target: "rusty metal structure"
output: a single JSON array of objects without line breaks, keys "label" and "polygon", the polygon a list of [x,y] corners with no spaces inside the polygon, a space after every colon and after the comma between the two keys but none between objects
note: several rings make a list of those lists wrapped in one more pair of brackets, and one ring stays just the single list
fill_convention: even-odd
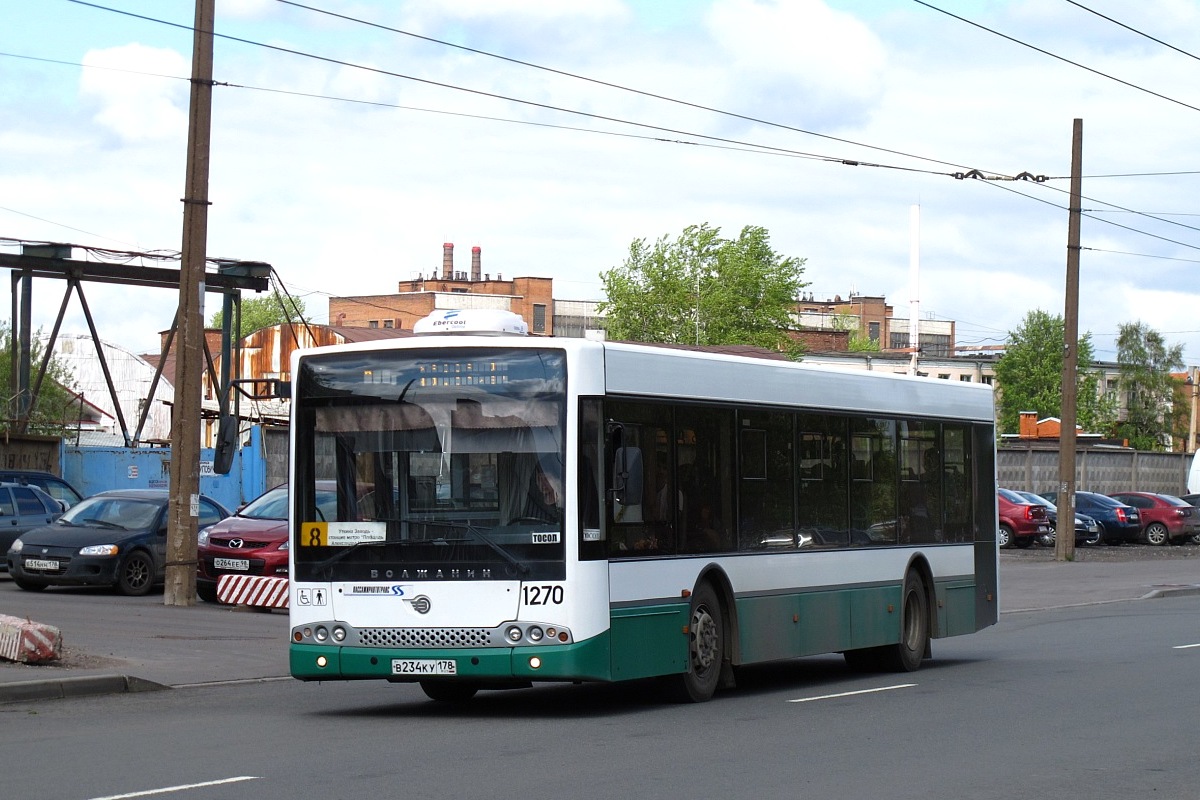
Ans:
[{"label": "rusty metal structure", "polygon": [[[96,345],[101,366],[126,447],[136,447],[139,441],[149,406],[147,402],[133,432],[126,421],[100,345],[101,341],[83,289],[85,281],[179,290],[181,271],[177,269],[91,262],[71,259],[73,244],[24,243],[20,255],[0,254],[0,268],[10,269],[12,305],[12,365],[10,395],[15,403],[14,433],[27,433],[30,414],[43,383],[59,331],[73,293],[77,296],[91,336]],[[230,370],[241,361],[234,353],[238,345],[235,337],[242,290],[264,291],[269,288],[270,265],[260,262],[220,260],[210,260],[218,269],[204,273],[204,291],[223,294],[223,322],[221,343],[222,369],[218,378],[209,349],[204,349],[208,372],[219,391],[221,414],[228,415],[237,375]],[[35,373],[32,363],[32,323],[33,283],[34,278],[65,280],[66,288],[40,364]],[[161,357],[148,392],[149,397],[153,397],[180,321],[177,314],[163,342]]]}]

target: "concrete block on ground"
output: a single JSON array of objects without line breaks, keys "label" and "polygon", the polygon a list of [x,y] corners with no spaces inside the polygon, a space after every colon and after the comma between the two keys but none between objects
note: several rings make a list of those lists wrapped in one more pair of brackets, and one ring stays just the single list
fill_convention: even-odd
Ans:
[{"label": "concrete block on ground", "polygon": [[26,619],[0,614],[0,659],[33,664],[56,660],[61,657],[62,643],[62,634],[58,628]]}]

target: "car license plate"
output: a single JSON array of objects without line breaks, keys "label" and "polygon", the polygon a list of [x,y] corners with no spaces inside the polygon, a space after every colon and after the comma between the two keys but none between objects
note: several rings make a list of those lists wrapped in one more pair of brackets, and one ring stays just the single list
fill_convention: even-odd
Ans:
[{"label": "car license plate", "polygon": [[392,674],[397,675],[457,675],[457,662],[449,659],[392,659]]},{"label": "car license plate", "polygon": [[224,569],[241,571],[245,571],[249,570],[250,564],[249,559],[214,558],[214,568],[219,569]]},{"label": "car license plate", "polygon": [[44,570],[59,570],[59,562],[55,560],[33,559],[26,559],[24,563],[25,568],[29,569]]}]

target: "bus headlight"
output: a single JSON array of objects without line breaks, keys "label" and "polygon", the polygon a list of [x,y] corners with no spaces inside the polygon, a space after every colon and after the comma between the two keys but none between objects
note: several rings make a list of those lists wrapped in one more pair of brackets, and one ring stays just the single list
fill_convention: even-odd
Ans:
[{"label": "bus headlight", "polygon": [[514,643],[520,642],[523,637],[523,633],[520,627],[514,625],[509,627],[506,632],[506,635],[509,640]]},{"label": "bus headlight", "polygon": [[528,629],[527,633],[528,639],[532,642],[538,642],[542,640],[543,636],[543,632],[541,628],[536,626],[533,626]]},{"label": "bus headlight", "polygon": [[314,631],[314,639],[319,642],[325,642],[329,637],[329,630],[323,626],[318,626]]}]

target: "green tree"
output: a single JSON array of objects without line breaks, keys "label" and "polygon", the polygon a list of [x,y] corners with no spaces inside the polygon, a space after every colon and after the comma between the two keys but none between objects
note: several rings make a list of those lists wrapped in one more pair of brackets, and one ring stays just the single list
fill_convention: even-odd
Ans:
[{"label": "green tree", "polygon": [[843,311],[836,314],[832,322],[834,329],[840,331],[849,331],[847,349],[851,352],[879,352],[881,348],[879,342],[870,339],[859,330],[859,318],[847,312]]},{"label": "green tree", "polygon": [[[42,379],[37,399],[30,411],[27,433],[62,436],[73,430],[78,413],[77,394],[73,390],[75,379],[69,368],[52,356],[47,367],[47,373]],[[4,322],[0,322],[0,386],[4,386],[5,396],[11,395],[11,377],[13,373],[12,338],[11,326]],[[45,349],[40,334],[32,337],[30,367],[30,391],[37,380],[37,372],[45,355]],[[5,416],[0,422],[0,431],[15,431],[18,411],[17,398],[11,396],[7,402]]]},{"label": "green tree", "polygon": [[[1002,433],[1018,433],[1021,411],[1035,411],[1040,417],[1061,416],[1062,396],[1062,378],[1065,330],[1063,317],[1039,309],[1028,312],[1021,325],[1009,333],[1006,351],[996,364],[995,373],[998,389],[999,425]],[[1099,393],[1100,373],[1088,367],[1095,361],[1090,332],[1079,336],[1077,356],[1076,393],[1076,422],[1086,431],[1110,430],[1113,418],[1112,399]]]},{"label": "green tree", "polygon": [[1127,440],[1132,447],[1141,450],[1161,450],[1167,448],[1173,428],[1171,410],[1178,379],[1172,377],[1171,372],[1183,368],[1182,344],[1167,346],[1161,334],[1142,323],[1120,324],[1117,343],[1121,391],[1126,403],[1123,419],[1117,426],[1118,435]]},{"label": "green tree", "polygon": [[[255,331],[276,325],[303,320],[305,308],[302,300],[273,290],[269,295],[259,297],[243,298],[241,302],[240,328],[233,333],[239,339]],[[208,324],[209,328],[221,328],[223,323],[223,312],[219,309],[213,315]]]},{"label": "green tree", "polygon": [[788,335],[800,289],[808,284],[801,281],[804,259],[782,256],[771,249],[769,235],[762,227],[746,226],[735,240],[720,237],[720,230],[707,224],[688,226],[676,240],[664,236],[651,245],[644,239],[633,241],[624,264],[601,274],[607,299],[598,305],[606,320],[606,329],[610,338],[646,342],[710,345],[733,344],[753,345],[779,350],[799,359],[804,347]]}]

